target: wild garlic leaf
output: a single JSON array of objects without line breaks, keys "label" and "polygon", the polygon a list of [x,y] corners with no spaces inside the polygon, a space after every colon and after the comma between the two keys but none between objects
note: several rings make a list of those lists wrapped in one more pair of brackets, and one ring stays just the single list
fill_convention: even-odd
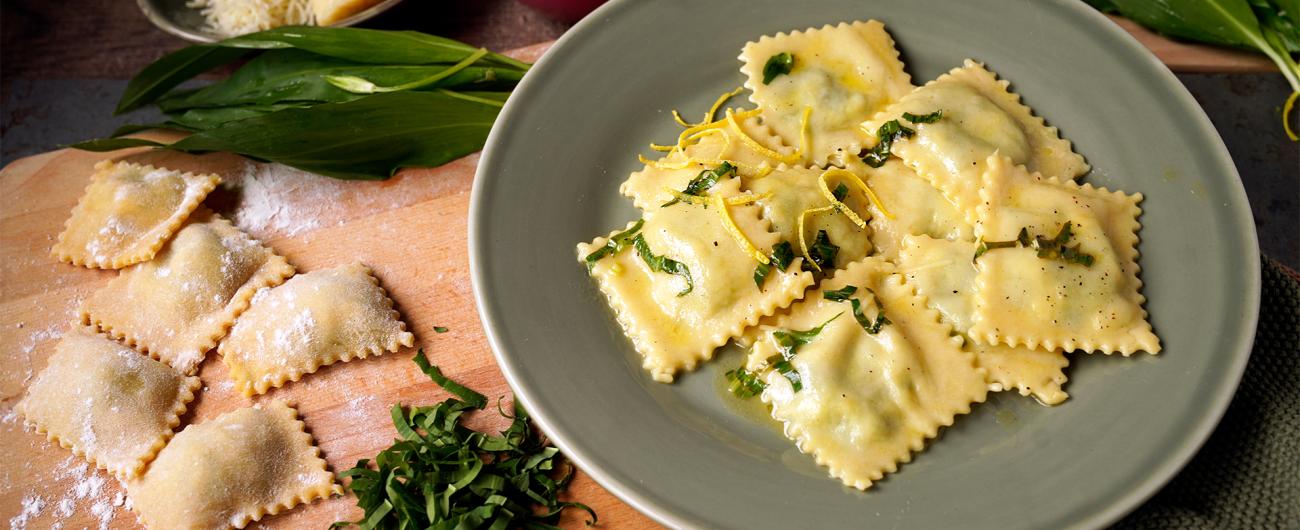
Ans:
[{"label": "wild garlic leaf", "polygon": [[587,255],[583,260],[589,272],[593,269],[597,261],[611,255],[615,255],[623,251],[631,242],[632,237],[636,235],[640,231],[644,224],[644,219],[638,219],[634,225],[627,229],[614,235],[607,241],[605,245]]},{"label": "wild garlic leaf", "polygon": [[802,388],[802,378],[791,362],[797,353],[798,349],[815,339],[827,325],[844,313],[840,313],[829,319],[817,327],[806,330],[781,330],[772,332],[772,338],[776,341],[778,348],[778,354],[772,356],[767,359],[768,364],[790,382],[794,391],[799,392]]},{"label": "wild garlic leaf", "polygon": [[693,281],[688,267],[684,264],[664,256],[656,256],[649,247],[642,234],[637,234],[632,241],[635,249],[646,264],[652,271],[671,274],[683,277],[688,285],[676,296],[683,296],[693,291]]},{"label": "wild garlic leaf", "polygon": [[794,56],[788,52],[781,52],[770,57],[766,62],[763,69],[763,84],[767,85],[778,76],[788,74],[793,68],[795,60]]},{"label": "wild garlic leaf", "polygon": [[[735,175],[736,169],[733,165],[728,162],[724,161],[721,164],[711,169],[703,170],[687,184],[681,193],[685,195],[696,196],[702,196],[707,190],[711,188],[720,180],[727,177]],[[661,205],[661,207],[667,207],[678,203],[681,199],[675,198],[670,201]]]},{"label": "wild garlic leaf", "polygon": [[840,289],[823,292],[823,298],[830,301],[844,301],[849,299],[858,289],[856,286],[848,285]]},{"label": "wild garlic leaf", "polygon": [[727,371],[724,375],[728,383],[728,390],[737,397],[743,399],[747,399],[760,395],[767,385],[755,374],[747,370],[743,366]]}]

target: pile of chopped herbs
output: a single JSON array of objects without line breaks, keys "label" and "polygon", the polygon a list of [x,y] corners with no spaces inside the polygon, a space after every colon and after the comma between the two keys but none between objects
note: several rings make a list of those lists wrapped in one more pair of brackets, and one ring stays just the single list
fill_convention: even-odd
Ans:
[{"label": "pile of chopped herbs", "polygon": [[365,514],[361,520],[336,522],[333,527],[358,527],[364,529],[420,529],[459,530],[554,529],[566,507],[584,510],[590,515],[588,526],[596,524],[596,513],[583,503],[559,501],[558,496],[568,485],[575,470],[562,462],[562,456],[530,424],[525,410],[515,401],[513,417],[497,407],[502,416],[513,419],[511,425],[497,437],[469,429],[461,424],[462,414],[485,408],[488,398],[445,377],[437,367],[428,363],[422,350],[413,358],[423,372],[454,396],[436,405],[424,407],[394,405],[392,419],[401,438],[374,458],[360,460],[355,467],[339,475],[352,480],[348,486]]},{"label": "pile of chopped herbs", "polygon": [[[386,179],[402,167],[435,167],[481,149],[494,120],[516,84],[529,69],[528,64],[459,42],[419,32],[317,27],[283,27],[228,39],[214,44],[193,45],[164,56],[141,71],[130,81],[116,109],[117,115],[152,104],[167,116],[164,122],[120,127],[113,137],[77,143],[71,147],[94,151],[110,151],[129,147],[152,146],[196,153],[220,151],[237,153],[258,160],[276,162],[326,176],[345,179]],[[204,72],[249,58],[230,77],[202,88],[177,88]],[[187,138],[167,144],[123,135],[157,127],[192,133]]]}]

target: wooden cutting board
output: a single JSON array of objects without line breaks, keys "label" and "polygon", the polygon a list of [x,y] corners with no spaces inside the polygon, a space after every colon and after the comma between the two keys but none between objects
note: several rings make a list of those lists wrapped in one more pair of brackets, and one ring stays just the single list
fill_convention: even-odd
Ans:
[{"label": "wooden cutting board", "polygon": [[[468,201],[478,154],[432,169],[407,170],[384,182],[340,182],[273,165],[252,164],[236,156],[223,154],[197,155],[137,150],[112,153],[116,158],[189,171],[215,172],[227,180],[205,202],[285,257],[302,272],[358,261],[371,265],[429,357],[451,377],[491,397],[511,394],[494,360],[478,318],[470,282],[466,242]],[[135,515],[124,507],[123,489],[107,472],[81,469],[82,461],[24,427],[12,410],[68,326],[80,301],[118,274],[61,264],[49,257],[49,249],[103,154],[62,150],[19,160],[0,171],[0,189],[5,190],[0,212],[0,419],[0,524],[35,529],[62,523],[64,528],[138,528]],[[211,352],[199,371],[204,387],[182,424],[201,423],[227,411],[278,398],[294,401],[334,472],[344,470],[388,446],[396,435],[388,411],[394,403],[428,405],[449,397],[412,364],[413,348],[396,353],[334,365],[250,401],[234,390],[219,356]],[[656,525],[580,473],[567,497],[592,505],[607,528],[644,528]],[[336,520],[355,520],[361,515],[352,496],[314,503],[261,521],[265,528],[324,528]],[[509,424],[493,411],[475,417],[472,427],[499,431]],[[541,45],[513,54],[525,60],[535,60],[547,46]],[[574,514],[564,526],[582,527],[581,518]],[[450,328],[447,333],[434,333],[435,325]]]}]

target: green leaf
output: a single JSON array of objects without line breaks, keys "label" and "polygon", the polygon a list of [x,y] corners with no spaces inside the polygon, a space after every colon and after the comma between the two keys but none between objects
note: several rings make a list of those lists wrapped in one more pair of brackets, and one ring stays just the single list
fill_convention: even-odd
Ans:
[{"label": "green leaf", "polygon": [[[819,230],[812,246],[808,251],[810,260],[823,270],[834,269],[835,260],[838,253],[839,247],[831,242],[827,233],[825,230]],[[814,270],[811,264],[805,263],[803,265],[804,270]]]},{"label": "green leaf", "polygon": [[248,51],[208,45],[197,45],[187,47],[167,55],[146,67],[129,82],[113,114],[121,114],[135,109],[152,102],[183,82],[202,73],[235,60],[245,55]]},{"label": "green leaf", "polygon": [[146,146],[155,147],[161,147],[167,145],[150,140],[137,138],[105,138],[75,143],[67,146],[71,148],[95,152],[106,152],[129,148]]},{"label": "green leaf", "polygon": [[799,392],[802,388],[802,377],[791,363],[799,348],[815,339],[826,326],[844,313],[840,313],[831,318],[814,328],[807,330],[785,330],[775,331],[771,334],[778,346],[778,354],[766,359],[773,368],[790,382],[794,391]]},{"label": "green leaf", "polygon": [[930,113],[918,116],[909,112],[903,112],[902,117],[906,120],[914,124],[924,124],[933,123],[937,121],[941,118],[943,113],[942,110],[937,110]]},{"label": "green leaf", "polygon": [[[724,161],[718,166],[712,169],[702,171],[688,183],[681,193],[685,195],[696,196],[701,196],[721,179],[735,174],[736,168],[728,162]],[[675,198],[670,201],[660,206],[667,207],[679,203],[679,199]]]},{"label": "green leaf", "polygon": [[863,314],[862,305],[859,299],[851,299],[850,302],[855,319],[866,333],[874,335],[878,333],[884,325],[892,324],[888,317],[887,319],[882,309],[879,311],[874,319],[869,319]]},{"label": "green leaf", "polygon": [[429,363],[425,356],[422,348],[420,348],[414,358],[415,363],[432,381],[476,409],[483,409],[487,403],[487,397],[460,384],[443,375],[438,367]]},{"label": "green leaf", "polygon": [[218,127],[199,132],[165,147],[186,152],[225,151],[283,164],[323,175],[345,179],[386,179],[402,167],[435,167],[480,149],[500,108],[439,93],[425,92],[396,92],[372,95],[352,102],[322,104],[307,108],[291,108],[224,124]]},{"label": "green leaf", "polygon": [[589,272],[593,269],[597,261],[611,255],[616,255],[627,247],[631,242],[631,238],[639,232],[644,224],[644,219],[638,219],[636,223],[631,227],[610,237],[606,244],[600,248],[587,255],[583,260]]},{"label": "green leaf", "polygon": [[864,151],[859,157],[868,165],[874,168],[878,168],[884,165],[892,153],[892,143],[901,138],[911,137],[916,131],[900,124],[898,120],[894,119],[886,122],[879,127],[876,133],[878,141],[875,146]]},{"label": "green leaf", "polygon": [[728,383],[728,390],[734,395],[739,398],[746,399],[759,395],[766,388],[766,384],[755,374],[744,369],[744,367],[739,367],[735,369],[727,371],[724,375]]},{"label": "green leaf", "polygon": [[840,289],[822,292],[824,299],[831,301],[844,301],[850,298],[858,289],[856,286],[848,285]]},{"label": "green leaf", "polygon": [[683,277],[688,285],[676,296],[683,296],[693,291],[693,281],[688,267],[684,264],[664,256],[657,256],[651,251],[642,234],[637,234],[632,241],[634,247],[648,267],[655,272],[663,272]]},{"label": "green leaf", "polygon": [[[254,49],[275,49],[294,48],[359,63],[421,65],[457,62],[476,52],[477,48],[454,40],[413,31],[391,31],[354,28],[335,28],[304,26],[287,26],[227,39],[215,44],[224,47]],[[492,52],[485,58],[489,62],[522,70],[528,70],[527,64]]]},{"label": "green leaf", "polygon": [[763,85],[768,84],[778,76],[788,74],[792,69],[794,65],[794,56],[787,52],[782,52],[771,56],[766,62],[763,69]]}]

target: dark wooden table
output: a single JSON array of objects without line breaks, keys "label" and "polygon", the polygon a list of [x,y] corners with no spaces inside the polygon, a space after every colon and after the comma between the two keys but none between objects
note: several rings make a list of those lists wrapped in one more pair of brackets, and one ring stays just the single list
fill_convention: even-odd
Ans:
[{"label": "dark wooden table", "polygon": [[[151,61],[185,43],[153,27],[130,0],[68,3],[37,0],[6,0],[0,8],[0,163],[4,164],[78,140],[105,135],[125,121],[148,121],[148,114],[114,118],[110,113],[128,78]],[[1295,269],[1300,266],[1300,146],[1285,139],[1278,124],[1279,107],[1289,90],[1283,78],[1258,59],[1238,53],[1214,51],[1179,45],[1138,32],[1138,37],[1170,65],[1211,117],[1236,161],[1253,207],[1263,251]],[[411,0],[369,23],[368,27],[422,30],[497,50],[510,49],[558,38],[570,25],[552,20],[513,0]],[[0,524],[17,514],[0,513]],[[645,525],[645,519],[637,517],[631,526]],[[0,288],[14,278],[0,278]],[[8,480],[6,470],[0,470],[0,480]],[[612,527],[626,526],[610,520]]]}]

